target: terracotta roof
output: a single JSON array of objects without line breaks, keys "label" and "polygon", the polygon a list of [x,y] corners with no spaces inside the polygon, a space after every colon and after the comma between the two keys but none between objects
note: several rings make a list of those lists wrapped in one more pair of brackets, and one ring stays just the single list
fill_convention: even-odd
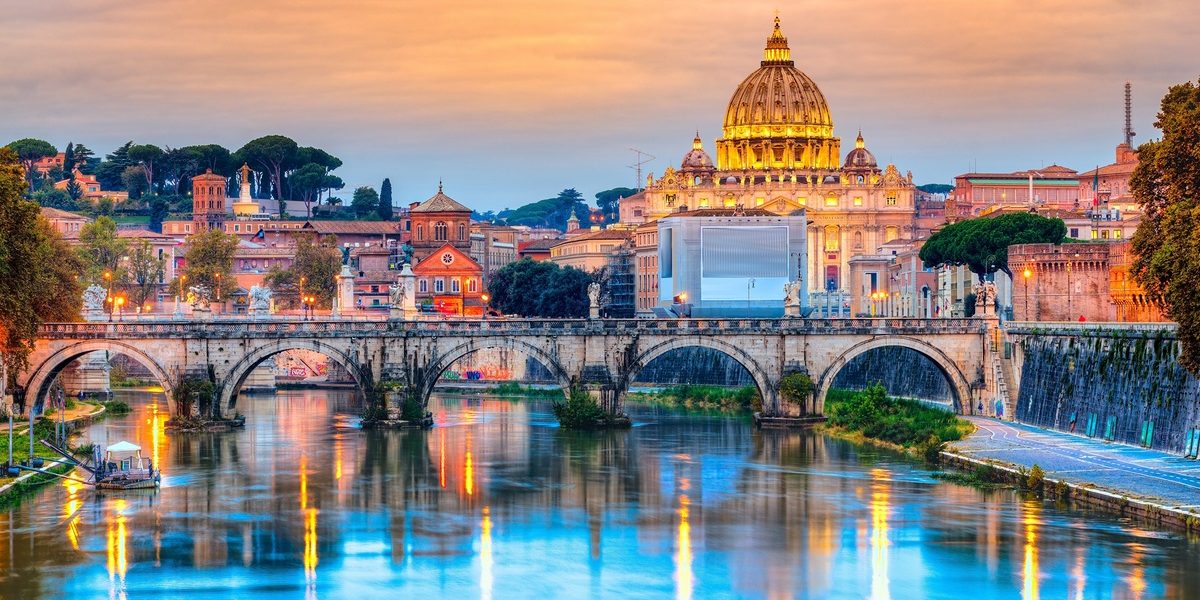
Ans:
[{"label": "terracotta roof", "polygon": [[42,207],[40,210],[40,214],[48,219],[67,219],[90,220],[86,216],[79,214],[55,208],[47,207]]},{"label": "terracotta roof", "polygon": [[676,212],[665,215],[661,218],[682,217],[729,217],[734,216],[757,217],[775,217],[780,215],[761,208],[754,207],[741,209],[731,208],[710,208]]},{"label": "terracotta roof", "polygon": [[471,209],[444,194],[439,185],[439,192],[419,205],[413,208],[411,212],[464,212],[471,213]]},{"label": "terracotta roof", "polygon": [[591,240],[628,240],[632,235],[632,231],[628,230],[606,229],[598,231],[591,231],[571,238],[566,240],[551,240],[556,242],[550,246],[553,247],[568,243]]},{"label": "terracotta roof", "polygon": [[518,252],[549,252],[550,247],[559,243],[564,240],[552,239],[539,239],[521,243],[518,247]]},{"label": "terracotta roof", "polygon": [[[1125,163],[1113,163],[1099,168],[1099,175],[1120,175],[1131,174],[1137,168],[1138,162],[1127,162]],[[1093,178],[1096,174],[1097,169],[1093,169],[1077,174],[1081,180]]]},{"label": "terracotta roof", "polygon": [[173,236],[163,234],[143,229],[119,229],[117,233],[119,238],[129,238],[146,239],[175,240]]},{"label": "terracotta roof", "polygon": [[400,222],[390,221],[317,221],[313,220],[306,223],[303,227],[322,235],[356,234],[361,235],[379,235],[399,233]]}]

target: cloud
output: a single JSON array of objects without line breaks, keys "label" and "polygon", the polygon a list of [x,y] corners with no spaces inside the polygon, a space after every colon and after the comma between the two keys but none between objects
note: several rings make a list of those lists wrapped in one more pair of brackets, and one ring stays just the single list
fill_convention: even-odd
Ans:
[{"label": "cloud", "polygon": [[[392,178],[404,200],[427,197],[440,175],[466,204],[493,209],[551,195],[565,186],[591,192],[633,182],[631,145],[661,157],[649,166],[657,171],[680,160],[696,127],[712,148],[729,96],[740,80],[757,66],[775,2],[639,2],[628,0],[465,2],[269,0],[256,2],[163,0],[153,3],[99,3],[77,0],[48,11],[44,4],[11,2],[0,25],[0,58],[7,67],[0,95],[0,137],[42,136],[59,145],[81,140],[101,152],[131,138],[175,146],[213,141],[235,148],[254,136],[278,131],[343,157],[342,176],[353,186]],[[842,138],[861,126],[875,154],[913,172],[919,181],[945,181],[965,168],[964,156],[997,171],[1053,161],[1083,168],[1108,160],[1120,130],[1122,83],[1135,82],[1136,129],[1148,133],[1156,105],[1167,85],[1196,77],[1192,35],[1200,21],[1189,0],[1142,2],[1099,0],[1082,7],[1066,0],[935,0],[905,3],[865,0],[856,3],[810,2],[782,6],[781,18],[798,64],[822,87]]]}]

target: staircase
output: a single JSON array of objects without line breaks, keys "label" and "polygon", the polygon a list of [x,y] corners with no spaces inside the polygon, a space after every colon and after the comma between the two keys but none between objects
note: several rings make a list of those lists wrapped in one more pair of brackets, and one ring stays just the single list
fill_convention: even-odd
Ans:
[{"label": "staircase", "polygon": [[1012,369],[1011,360],[1004,360],[1002,350],[1003,346],[1000,341],[1003,332],[996,328],[993,335],[989,336],[989,346],[993,375],[997,388],[997,398],[1004,402],[1004,418],[1008,420],[1015,420],[1015,415],[1018,389]]}]

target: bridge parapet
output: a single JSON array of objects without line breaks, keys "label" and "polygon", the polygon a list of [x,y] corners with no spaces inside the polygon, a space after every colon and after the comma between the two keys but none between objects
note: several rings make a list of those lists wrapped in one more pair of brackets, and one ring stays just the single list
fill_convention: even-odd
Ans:
[{"label": "bridge parapet", "polygon": [[1009,334],[1016,335],[1062,335],[1094,337],[1162,336],[1173,339],[1177,337],[1177,324],[1172,322],[1147,323],[1143,322],[1134,323],[1128,322],[1057,322],[1035,321],[1033,322],[1008,322],[1003,329]]},{"label": "bridge parapet", "polygon": [[978,319],[906,319],[884,318],[834,319],[785,319],[528,319],[417,321],[281,320],[259,321],[240,319],[197,321],[158,321],[102,323],[47,323],[40,328],[39,337],[45,339],[186,338],[251,338],[299,335],[318,337],[360,337],[365,336],[402,337],[416,335],[589,335],[649,333],[674,335],[771,334],[797,335],[814,334],[968,334],[984,332],[986,324]]}]

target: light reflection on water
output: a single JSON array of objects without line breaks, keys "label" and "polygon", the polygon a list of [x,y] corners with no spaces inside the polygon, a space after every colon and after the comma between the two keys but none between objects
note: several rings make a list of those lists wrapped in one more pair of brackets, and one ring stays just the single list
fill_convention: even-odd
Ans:
[{"label": "light reflection on water", "polygon": [[755,431],[741,418],[687,416],[659,408],[631,408],[639,427],[623,432],[574,433],[558,430],[545,403],[474,396],[439,398],[432,407],[440,426],[428,432],[363,432],[356,427],[357,403],[345,393],[310,391],[244,397],[238,410],[248,416],[246,431],[180,436],[164,432],[166,403],[161,394],[133,396],[134,414],[104,422],[86,434],[100,445],[125,439],[146,447],[165,475],[158,493],[98,494],[69,481],[0,514],[0,598],[144,596],[370,598],[386,593],[431,597],[862,598],[1148,598],[1200,597],[1200,545],[1172,534],[1138,529],[1114,519],[1068,511],[1005,491],[985,492],[935,481],[920,467],[873,449],[861,449],[811,432]]}]

